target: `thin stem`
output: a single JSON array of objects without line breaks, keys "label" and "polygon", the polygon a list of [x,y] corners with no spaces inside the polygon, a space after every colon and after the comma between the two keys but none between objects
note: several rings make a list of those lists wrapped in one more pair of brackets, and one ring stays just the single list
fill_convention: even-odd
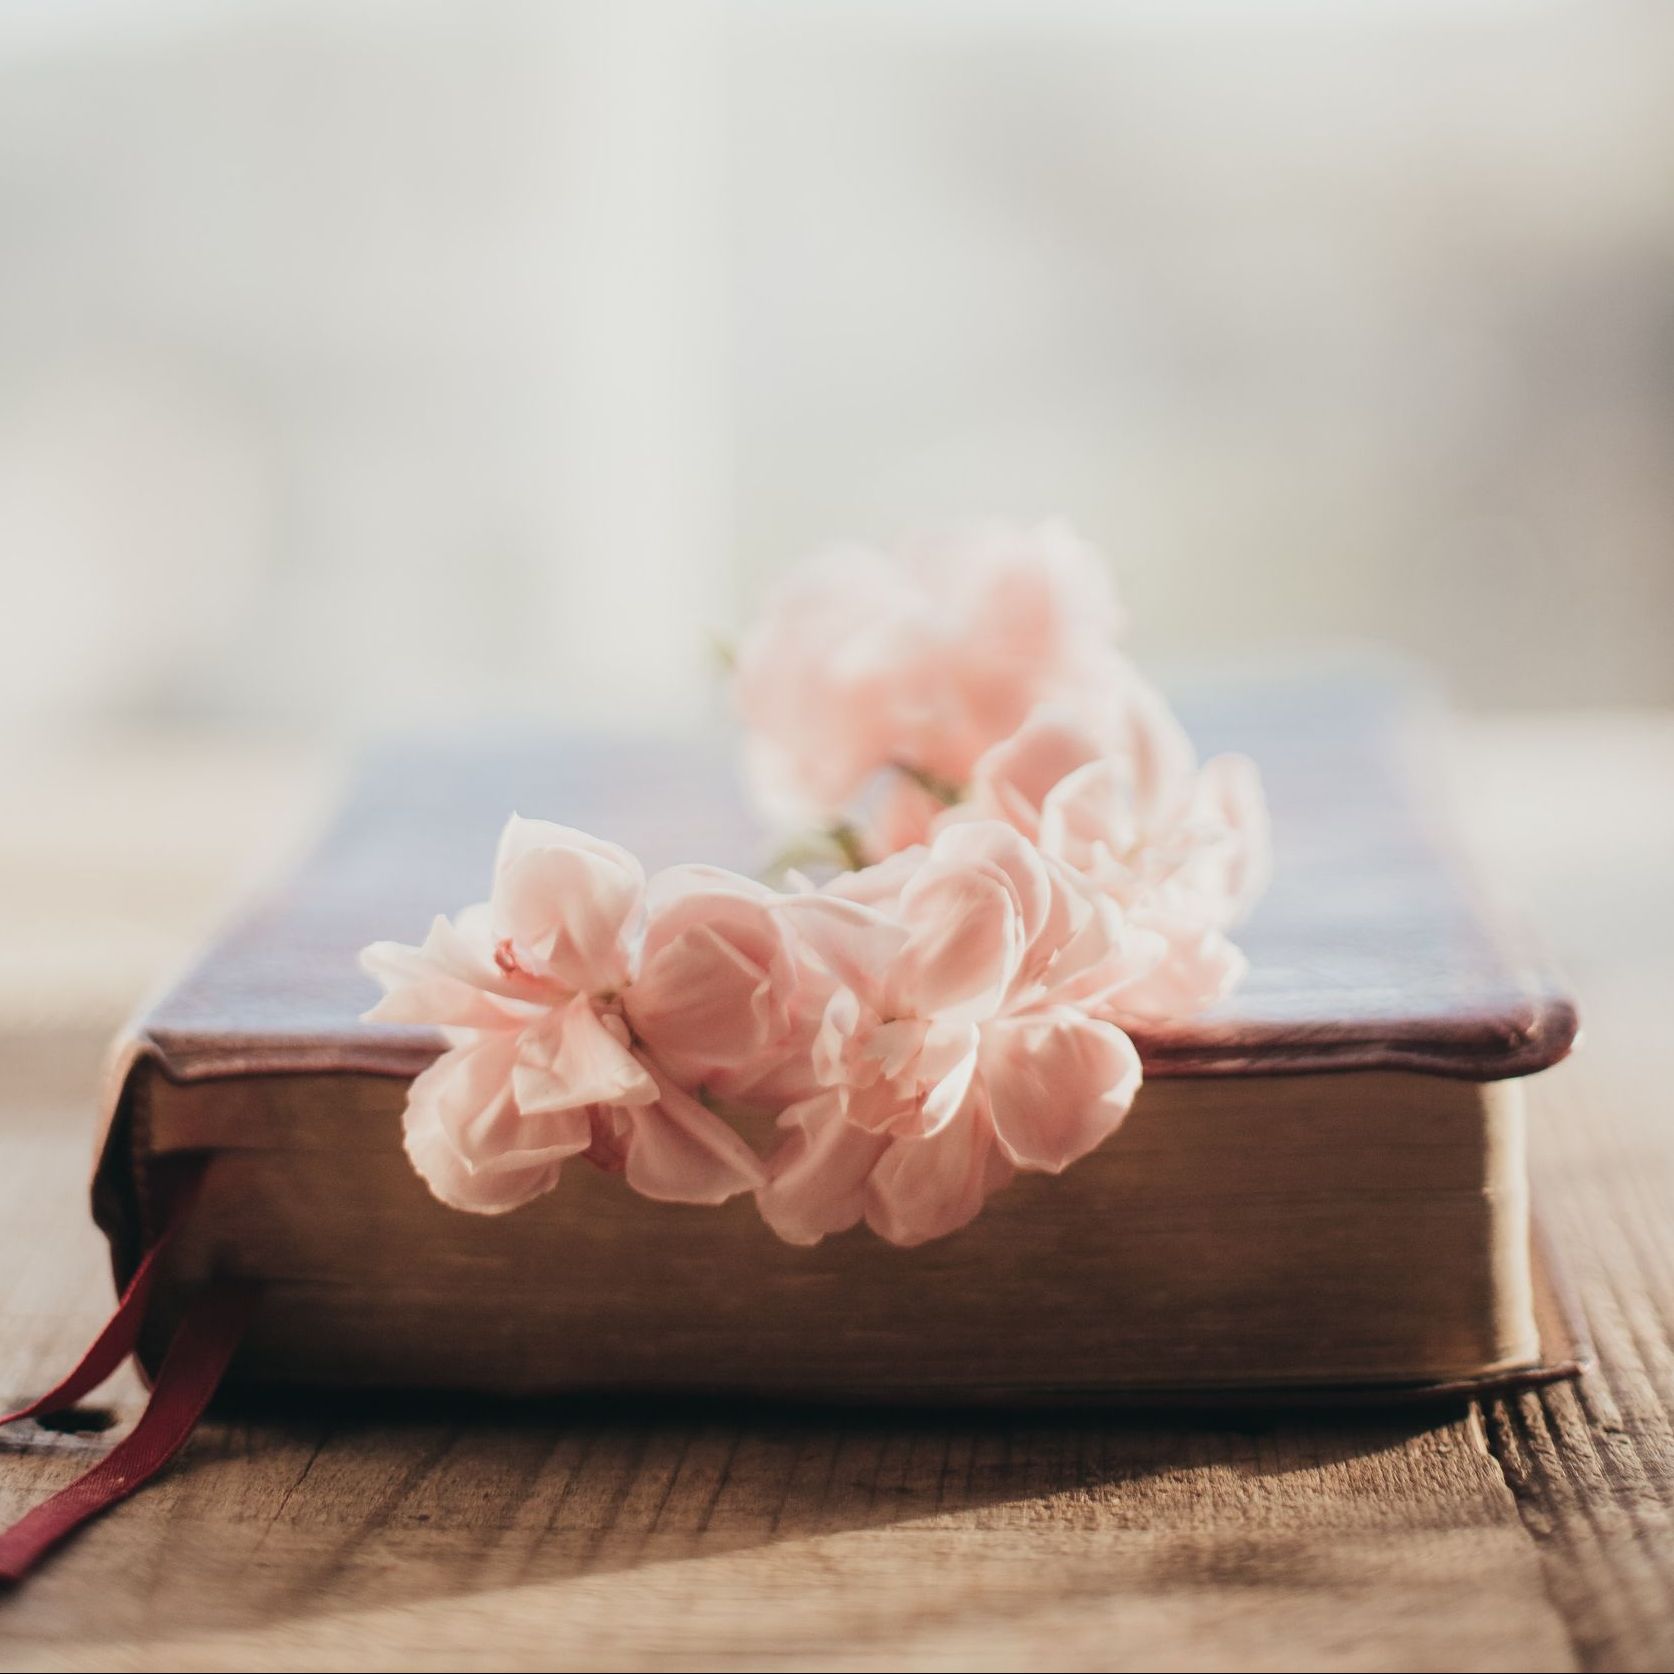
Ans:
[{"label": "thin stem", "polygon": [[849,822],[841,821],[831,827],[828,834],[841,855],[847,869],[851,871],[864,870],[869,863],[858,830]]},{"label": "thin stem", "polygon": [[891,763],[895,769],[921,788],[944,806],[952,806],[963,800],[963,789],[951,781],[937,777],[924,770],[899,762]]}]

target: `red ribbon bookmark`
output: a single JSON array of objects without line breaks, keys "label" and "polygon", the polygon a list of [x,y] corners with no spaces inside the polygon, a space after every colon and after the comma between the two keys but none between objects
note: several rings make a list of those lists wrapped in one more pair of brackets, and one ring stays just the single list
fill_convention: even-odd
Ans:
[{"label": "red ribbon bookmark", "polygon": [[[211,1281],[188,1306],[162,1362],[146,1409],[131,1432],[87,1472],[0,1532],[0,1584],[19,1582],[51,1549],[86,1522],[137,1490],[163,1469],[185,1443],[213,1395],[243,1335],[256,1302],[257,1288],[247,1282],[224,1278]],[[54,1388],[26,1406],[0,1416],[0,1425],[70,1407],[112,1374],[135,1348],[161,1258],[196,1198],[202,1175],[201,1166],[177,1190],[162,1232],[141,1261],[111,1317],[74,1369]]]},{"label": "red ribbon bookmark", "polygon": [[201,1166],[178,1178],[163,1228],[136,1268],[115,1309],[78,1364],[55,1387],[21,1408],[0,1416],[0,1425],[57,1412],[75,1403],[111,1376],[134,1350],[159,1265],[199,1194],[204,1170]]}]

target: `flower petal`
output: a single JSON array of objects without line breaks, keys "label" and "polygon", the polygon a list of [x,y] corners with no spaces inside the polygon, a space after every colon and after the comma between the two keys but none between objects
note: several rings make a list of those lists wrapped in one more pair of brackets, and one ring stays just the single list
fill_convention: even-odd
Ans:
[{"label": "flower petal", "polygon": [[823,893],[784,897],[774,908],[808,949],[844,984],[874,1008],[882,1001],[892,967],[900,957],[907,940],[907,929],[882,913],[859,903]]},{"label": "flower petal", "polygon": [[976,1216],[988,1196],[1008,1182],[1013,1170],[994,1142],[991,1129],[978,1110],[969,1106],[945,1127],[923,1138],[896,1138],[868,1177],[865,1218],[876,1234],[897,1245],[910,1247],[958,1230]]},{"label": "flower petal", "polygon": [[882,784],[873,792],[860,824],[861,846],[866,854],[887,857],[926,843],[937,818],[947,810],[947,802],[904,770],[897,769],[886,774]]},{"label": "flower petal", "polygon": [[1223,926],[1234,924],[1244,917],[1270,881],[1272,866],[1270,817],[1260,776],[1255,764],[1242,755],[1221,754],[1205,763],[1199,775],[1193,819],[1210,821],[1215,832],[1207,878],[1201,877],[1198,865],[1188,864],[1187,875],[1194,890],[1216,896],[1217,922]]},{"label": "flower petal", "polygon": [[585,1113],[575,1113],[580,1118],[532,1123],[519,1115],[511,1089],[513,1039],[496,1036],[446,1052],[411,1083],[404,1118],[404,1144],[413,1166],[440,1200],[455,1208],[478,1213],[500,1213],[517,1207],[555,1186],[563,1158],[584,1148],[588,1140]]},{"label": "flower petal", "polygon": [[585,996],[577,996],[552,1013],[544,1023],[522,1035],[513,1082],[518,1105],[525,1114],[580,1108],[592,1104],[644,1105],[658,1096],[651,1075],[625,1042],[626,1030],[619,1017],[602,1018]]},{"label": "flower petal", "polygon": [[1132,1042],[1120,1029],[1067,1007],[997,1021],[984,1028],[981,1064],[995,1135],[1008,1158],[1020,1168],[1057,1173],[1101,1143],[1124,1119],[1142,1080],[1140,1062]]},{"label": "flower petal", "polygon": [[1042,706],[1013,734],[987,750],[973,769],[971,802],[989,817],[1002,819],[1030,839],[1038,838],[1041,810],[1048,793],[1070,773],[1102,753],[1086,728],[1069,712],[1057,706]]},{"label": "flower petal", "polygon": [[[999,869],[981,864],[942,863],[933,849],[931,858],[902,892],[900,912],[912,931],[895,964],[887,972],[885,1011],[923,1017],[938,1016],[951,1021],[970,1021],[990,1016],[998,1008],[1018,970],[1023,950],[1023,928],[1013,889]],[[975,832],[983,828],[967,825],[956,832]]]},{"label": "flower petal", "polygon": [[563,1159],[533,1163],[517,1169],[481,1172],[470,1171],[454,1149],[434,1128],[421,1127],[408,1133],[404,1148],[415,1170],[439,1201],[455,1210],[481,1214],[500,1214],[516,1209],[553,1189],[559,1181]]},{"label": "flower petal", "polygon": [[1040,843],[1044,851],[1092,877],[1127,901],[1138,887],[1131,863],[1141,847],[1140,816],[1132,763],[1126,756],[1110,755],[1088,763],[1063,778],[1046,797],[1040,823]]},{"label": "flower petal", "polygon": [[925,703],[931,636],[925,631],[928,601],[904,567],[880,553],[850,545],[816,555],[791,571],[773,590],[758,621],[738,646],[733,692],[747,734],[746,773],[759,805],[776,822],[819,823],[834,817],[886,762]]},{"label": "flower petal", "polygon": [[1195,1015],[1222,1001],[1236,988],[1248,969],[1248,961],[1240,949],[1221,931],[1181,915],[1173,915],[1161,906],[1135,915],[1135,925],[1161,943],[1161,957],[1149,972],[1109,993],[1096,1006],[1101,1015],[1154,1023],[1176,1021]]},{"label": "flower petal", "polygon": [[639,980],[627,991],[624,1004],[637,1036],[684,1082],[698,1082],[719,1067],[731,1068],[757,1059],[785,1028],[788,1015],[788,996],[775,989],[772,966],[754,963],[749,953],[710,925],[695,925],[646,961]]},{"label": "flower petal", "polygon": [[1055,888],[1047,861],[1029,838],[997,821],[952,822],[938,834],[932,853],[939,863],[977,867],[994,872],[1003,879],[1012,894],[1024,942],[1031,943],[1048,928],[1053,915]]},{"label": "flower petal", "polygon": [[767,1177],[760,1159],[726,1122],[659,1074],[657,1102],[629,1112],[631,1128],[627,1143],[626,1178],[629,1185],[646,1197],[661,1201],[715,1205],[762,1185]]},{"label": "flower petal", "polygon": [[975,1076],[979,1060],[980,1030],[973,1024],[961,1029],[940,1026],[933,1030],[921,1055],[920,1066],[922,1071],[941,1070],[940,1075],[923,1096],[920,1107],[924,1133],[934,1133],[958,1118],[978,1092]]},{"label": "flower petal", "polygon": [[857,871],[839,873],[822,886],[820,893],[828,897],[838,897],[889,913],[897,906],[902,889],[922,864],[928,850],[922,846],[915,846],[894,853]]},{"label": "flower petal", "polygon": [[567,827],[513,816],[503,832],[496,862],[492,907],[495,928],[573,992],[601,994],[620,988],[632,977],[646,880],[638,861],[627,851]]},{"label": "flower petal", "polygon": [[808,1246],[855,1225],[864,1214],[866,1181],[879,1158],[891,1144],[886,1136],[865,1131],[843,1118],[837,1096],[827,1093],[786,1109],[778,1122],[786,1136],[768,1163],[768,1182],[757,1190],[756,1201],[763,1219],[782,1240]]},{"label": "flower petal", "polygon": [[785,921],[771,910],[772,892],[712,869],[678,868],[678,879],[662,873],[652,884],[652,906],[639,978],[624,992],[623,1005],[636,1035],[682,1085],[709,1084],[717,1075],[730,1072],[747,1080],[758,1079],[777,1057],[780,1044],[792,1027],[795,1004],[804,985]]},{"label": "flower petal", "polygon": [[471,916],[463,913],[457,925],[441,915],[434,919],[423,944],[417,947],[388,941],[370,944],[359,957],[363,969],[385,986],[386,996],[363,1015],[365,1021],[473,1029],[519,1028],[547,1001],[542,985],[523,977],[509,976],[494,965],[489,937],[470,934]]}]

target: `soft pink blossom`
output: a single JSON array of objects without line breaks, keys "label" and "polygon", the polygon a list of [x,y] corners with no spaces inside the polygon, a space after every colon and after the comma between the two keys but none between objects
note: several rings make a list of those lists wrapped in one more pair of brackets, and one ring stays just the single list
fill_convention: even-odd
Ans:
[{"label": "soft pink blossom", "polygon": [[752,790],[770,818],[783,825],[818,822],[840,811],[894,751],[934,699],[933,635],[927,631],[926,600],[911,573],[884,555],[858,545],[822,551],[796,567],[779,583],[739,647],[733,689],[745,733],[745,766]]},{"label": "soft pink blossom", "polygon": [[779,910],[836,981],[812,1055],[821,1090],[781,1115],[785,1136],[758,1199],[764,1217],[787,1240],[806,1244],[864,1219],[885,1239],[910,1246],[966,1224],[1016,1169],[1058,1172],[1103,1141],[1122,1121],[1140,1082],[1139,1060],[1126,1034],[1087,1012],[1140,975],[1157,951],[1149,939],[1128,937],[1115,906],[1008,827],[995,822],[960,822],[942,831],[928,849],[910,851],[820,892],[786,898]]},{"label": "soft pink blossom", "polygon": [[1130,926],[1158,935],[1165,951],[1148,976],[1126,988],[1111,1001],[1112,1015],[1149,1020],[1180,1018],[1225,998],[1245,971],[1245,958],[1227,935],[1265,886],[1271,854],[1266,806],[1255,766],[1242,756],[1220,755],[1199,767],[1189,740],[1158,694],[1133,675],[1121,700],[1101,712],[1079,715],[1047,705],[975,764],[966,800],[937,817],[938,828],[975,819],[1002,819],[1121,906]]},{"label": "soft pink blossom", "polygon": [[902,769],[886,773],[851,819],[863,854],[873,860],[928,843],[944,810],[949,806],[952,792],[938,793],[920,779]]},{"label": "soft pink blossom", "polygon": [[1125,664],[1112,645],[1121,619],[1108,569],[1096,554],[1062,523],[1016,526],[995,523],[975,526],[890,556],[860,546],[830,550],[798,566],[782,581],[739,649],[734,691],[746,734],[746,774],[762,809],[781,824],[827,823],[847,808],[879,771],[898,765],[961,786],[980,753],[1011,733],[1041,701],[1096,703],[1121,683]]},{"label": "soft pink blossom", "polygon": [[[963,1227],[1018,1170],[1057,1173],[1100,1144],[1122,1121],[1140,1083],[1140,1061],[1124,1026],[1183,1018],[1225,997],[1244,970],[1229,932],[1264,888],[1270,859],[1266,807],[1256,769],[1240,756],[1202,762],[1166,704],[1114,647],[1121,616],[1105,565],[1066,526],[987,524],[887,555],[859,547],[830,552],[791,573],[739,650],[736,686],[753,789],[778,821],[824,824],[875,863],[788,895],[708,866],[675,866],[649,881],[626,851],[564,827],[513,818],[502,838],[489,902],[435,922],[421,947],[377,943],[363,958],[387,991],[369,1018],[439,1028],[449,1049],[411,1085],[404,1127],[409,1157],[443,1202],[484,1213],[511,1209],[554,1187],[567,1158],[582,1157],[653,1198],[712,1204],[753,1188],[764,1218],[784,1239],[807,1244],[864,1220],[884,1239],[911,1246]],[[766,1170],[717,1109],[778,1116],[782,1141]]]},{"label": "soft pink blossom", "polygon": [[813,1091],[810,1051],[832,983],[823,971],[804,957],[785,920],[774,908],[780,896],[763,884],[714,867],[685,864],[660,872],[650,884],[648,922],[638,978],[623,994],[625,1016],[643,1047],[680,1085],[731,1102],[776,1111]]},{"label": "soft pink blossom", "polygon": [[434,922],[422,947],[380,942],[366,950],[362,963],[387,989],[368,1020],[437,1026],[451,1045],[410,1088],[404,1125],[408,1155],[437,1196],[454,1207],[489,1213],[512,1209],[555,1186],[565,1159],[580,1155],[607,1169],[621,1170],[633,1188],[659,1199],[714,1203],[753,1187],[761,1177],[759,1162],[733,1131],[636,1047],[621,998],[640,971],[646,886],[640,864],[624,850],[561,826],[513,817],[501,838],[490,902]]},{"label": "soft pink blossom", "polygon": [[1011,733],[1040,702],[1060,701],[1078,708],[1103,702],[1121,683],[1128,665],[1113,649],[1124,622],[1109,563],[1063,521],[1051,520],[1029,526],[993,521],[970,525],[913,545],[908,555],[942,625],[943,653],[938,671],[945,695],[941,715],[907,762],[950,784],[963,783],[979,754]]}]

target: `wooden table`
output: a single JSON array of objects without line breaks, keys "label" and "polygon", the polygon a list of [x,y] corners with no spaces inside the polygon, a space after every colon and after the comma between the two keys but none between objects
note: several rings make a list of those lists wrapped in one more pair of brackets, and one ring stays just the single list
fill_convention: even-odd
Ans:
[{"label": "wooden table", "polygon": [[[1635,1669],[1674,1666],[1674,1133],[1674,718],[1619,716],[1476,723],[1460,732],[1461,783],[1476,837],[1567,959],[1588,1019],[1583,1052],[1536,1085],[1536,1167],[1543,1212],[1575,1271],[1601,1355],[1582,1384],[1440,1413],[1240,1425],[1099,1420],[555,1412],[509,1417],[446,1406],[290,1407],[216,1417],[165,1479],[102,1521],[0,1607],[0,1668],[672,1667]],[[0,1396],[41,1387],[82,1346],[109,1300],[102,1248],[82,1205],[97,1046],[86,1033],[43,1022],[0,1047]],[[0,1436],[0,1519],[15,1516],[106,1448],[112,1433],[23,1427]],[[100,1399],[118,1425],[133,1415],[140,1391],[126,1376]]]}]

